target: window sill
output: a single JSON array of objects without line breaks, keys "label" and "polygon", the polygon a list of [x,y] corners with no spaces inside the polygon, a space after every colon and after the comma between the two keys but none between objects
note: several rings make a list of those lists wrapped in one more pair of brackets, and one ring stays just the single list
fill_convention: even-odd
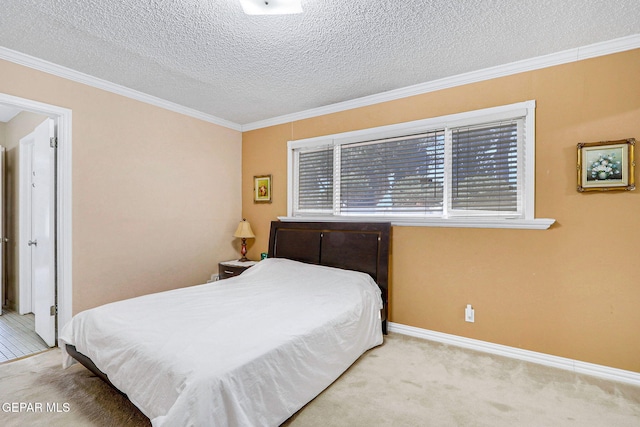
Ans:
[{"label": "window sill", "polygon": [[284,222],[298,221],[302,222],[306,221],[321,222],[391,222],[392,226],[412,226],[466,228],[485,228],[508,229],[526,229],[547,230],[555,221],[555,219],[539,218],[529,220],[521,219],[497,218],[463,218],[459,217],[449,218],[409,219],[377,217],[330,217],[316,216],[292,217],[285,216],[277,218]]}]

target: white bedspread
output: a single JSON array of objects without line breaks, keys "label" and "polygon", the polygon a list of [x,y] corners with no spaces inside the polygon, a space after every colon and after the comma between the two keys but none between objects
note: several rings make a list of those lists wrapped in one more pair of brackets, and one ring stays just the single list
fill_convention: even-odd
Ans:
[{"label": "white bedspread", "polygon": [[[105,305],[79,313],[63,328],[59,338],[63,352],[65,342],[74,345],[79,352],[89,357],[130,400],[157,426],[278,426],[328,386],[365,351],[382,343],[380,311],[382,305],[379,288],[367,274],[310,265],[283,259],[266,259],[238,276],[217,282],[154,294]],[[69,366],[73,360],[65,353],[65,366]]]}]

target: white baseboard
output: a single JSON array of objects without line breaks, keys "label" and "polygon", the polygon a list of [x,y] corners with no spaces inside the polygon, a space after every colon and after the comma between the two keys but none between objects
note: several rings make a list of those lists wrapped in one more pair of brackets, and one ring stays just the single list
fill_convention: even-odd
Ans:
[{"label": "white baseboard", "polygon": [[463,337],[390,322],[388,326],[389,332],[397,333],[470,349],[526,361],[588,375],[614,381],[640,386],[640,373],[614,368],[546,354]]}]

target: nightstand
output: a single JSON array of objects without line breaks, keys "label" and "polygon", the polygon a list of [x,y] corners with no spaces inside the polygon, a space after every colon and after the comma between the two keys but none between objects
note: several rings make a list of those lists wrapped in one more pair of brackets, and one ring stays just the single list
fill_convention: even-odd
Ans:
[{"label": "nightstand", "polygon": [[245,262],[235,261],[225,261],[219,263],[218,268],[219,280],[225,279],[239,275],[246,270],[257,263],[257,261],[249,261]]}]

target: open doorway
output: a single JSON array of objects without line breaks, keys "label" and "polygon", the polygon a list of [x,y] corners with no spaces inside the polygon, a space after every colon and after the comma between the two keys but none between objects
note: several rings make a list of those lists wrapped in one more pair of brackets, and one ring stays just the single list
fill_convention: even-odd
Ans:
[{"label": "open doorway", "polygon": [[[58,328],[70,320],[72,314],[71,305],[71,110],[7,95],[0,93],[0,112],[9,110],[16,122],[11,126],[5,125],[10,121],[3,121],[0,125],[10,135],[0,142],[11,146],[7,159],[6,196],[3,200],[6,214],[6,228],[1,238],[5,255],[1,258],[6,269],[2,300],[3,305],[10,310],[0,317],[0,328],[13,321],[13,326],[23,331],[37,328],[46,348],[56,344]],[[33,200],[34,216],[38,217],[40,230],[29,236],[32,225],[25,226],[24,206],[20,206],[26,200]],[[52,155],[44,160],[41,155],[36,162],[31,155],[37,128],[40,128],[40,137],[46,138],[46,151]],[[46,281],[51,285],[49,295],[45,297],[25,294],[25,289],[32,290],[31,281],[44,283],[41,273],[48,270]],[[41,177],[48,176],[51,191],[48,196],[37,195],[34,199],[28,190],[30,186],[46,187],[31,177],[37,175]],[[48,232],[51,243],[48,258],[43,262],[43,258],[36,259],[48,243],[41,238],[43,227]],[[40,263],[36,277],[31,278],[25,271],[33,262]],[[36,340],[27,333],[24,337],[33,349]],[[14,344],[14,353],[21,352]],[[37,171],[44,164],[46,169]],[[17,354],[20,358],[26,354]]]},{"label": "open doorway", "polygon": [[[55,187],[50,183],[39,181],[55,179],[52,172],[55,168],[55,152],[49,153],[49,142],[54,126],[53,120],[45,115],[20,110],[12,107],[2,106],[0,110],[1,132],[0,138],[3,146],[0,152],[0,177],[1,185],[0,210],[3,224],[1,261],[3,271],[2,310],[0,320],[0,360],[5,361],[33,354],[55,345],[55,316],[49,316],[40,309],[39,313],[32,301],[32,288],[39,294],[55,292],[55,258],[53,254],[55,247],[55,239],[52,215],[55,211]],[[46,276],[39,274],[38,287],[33,272],[39,267],[32,260],[32,252],[39,260]],[[45,169],[36,171],[33,166],[45,163]],[[38,249],[36,234],[44,236]],[[36,210],[31,208],[32,201],[36,202]],[[39,150],[35,150],[37,138]],[[41,191],[48,192],[43,197]]]}]

